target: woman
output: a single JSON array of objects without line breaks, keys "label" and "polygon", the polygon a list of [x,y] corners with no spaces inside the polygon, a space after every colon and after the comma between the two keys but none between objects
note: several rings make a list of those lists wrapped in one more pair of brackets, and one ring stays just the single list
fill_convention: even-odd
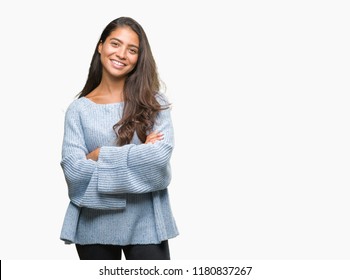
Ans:
[{"label": "woman", "polygon": [[123,252],[126,259],[170,259],[168,240],[179,234],[171,210],[167,189],[171,179],[170,160],[174,144],[174,138],[169,105],[164,96],[159,92],[160,84],[154,59],[144,29],[134,20],[127,17],[121,17],[108,24],[102,33],[94,52],[85,86],[76,99],[71,103],[66,111],[61,165],[67,182],[70,201],[63,224],[61,239],[68,243],[75,243],[78,254],[80,259],[121,259]]}]

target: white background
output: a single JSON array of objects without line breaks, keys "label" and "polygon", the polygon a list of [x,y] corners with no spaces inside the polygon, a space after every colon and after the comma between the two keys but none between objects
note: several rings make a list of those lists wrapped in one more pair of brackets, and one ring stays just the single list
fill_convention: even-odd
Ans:
[{"label": "white background", "polygon": [[349,129],[350,11],[347,1],[271,1],[160,1],[151,0],[117,1],[16,1],[0,2],[1,49],[0,56],[1,86],[1,177],[0,210],[1,216],[0,259],[78,259],[74,246],[65,246],[59,236],[68,200],[66,184],[59,164],[63,131],[64,111],[85,83],[91,58],[100,33],[111,20],[121,16],[131,16],[145,28],[157,63],[161,78],[167,86],[167,94],[173,103],[173,118],[176,135],[176,147],[172,158],[173,180],[169,188],[173,210],[180,232],[178,237],[170,241],[172,258],[177,260],[204,259],[350,259],[349,197],[350,137]]}]

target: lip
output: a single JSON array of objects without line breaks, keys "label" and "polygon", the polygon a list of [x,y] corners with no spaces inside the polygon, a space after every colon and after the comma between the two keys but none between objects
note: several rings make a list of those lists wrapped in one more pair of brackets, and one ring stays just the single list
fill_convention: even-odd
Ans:
[{"label": "lip", "polygon": [[117,69],[122,69],[127,66],[125,63],[121,62],[120,61],[115,59],[112,59],[110,60],[113,67]]}]

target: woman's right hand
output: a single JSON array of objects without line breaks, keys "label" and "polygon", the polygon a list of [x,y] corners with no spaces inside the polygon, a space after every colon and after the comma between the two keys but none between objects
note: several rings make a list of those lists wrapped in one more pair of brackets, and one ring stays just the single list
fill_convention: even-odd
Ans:
[{"label": "woman's right hand", "polygon": [[100,148],[98,148],[94,150],[85,156],[87,157],[85,158],[90,159],[96,161],[98,160],[99,152],[100,152]]},{"label": "woman's right hand", "polygon": [[149,143],[153,144],[158,141],[162,140],[164,135],[160,132],[154,131],[155,132],[151,132],[146,138],[145,144],[149,144]]}]

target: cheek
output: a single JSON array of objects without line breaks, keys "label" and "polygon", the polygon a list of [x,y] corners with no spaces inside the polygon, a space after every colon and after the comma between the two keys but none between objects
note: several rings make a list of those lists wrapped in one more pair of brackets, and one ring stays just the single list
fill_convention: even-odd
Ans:
[{"label": "cheek", "polygon": [[100,60],[102,65],[106,65],[106,64],[108,60],[107,56],[102,53],[100,56]]},{"label": "cheek", "polygon": [[102,49],[101,54],[103,56],[107,57],[113,54],[114,52],[115,51],[111,48],[106,47]]},{"label": "cheek", "polygon": [[135,66],[138,60],[138,56],[132,56],[134,57],[130,58],[130,63],[134,65]]},{"label": "cheek", "polygon": [[100,60],[102,64],[107,63],[109,61],[109,57],[114,53],[109,50],[110,49],[105,48],[101,51],[100,56]]}]

